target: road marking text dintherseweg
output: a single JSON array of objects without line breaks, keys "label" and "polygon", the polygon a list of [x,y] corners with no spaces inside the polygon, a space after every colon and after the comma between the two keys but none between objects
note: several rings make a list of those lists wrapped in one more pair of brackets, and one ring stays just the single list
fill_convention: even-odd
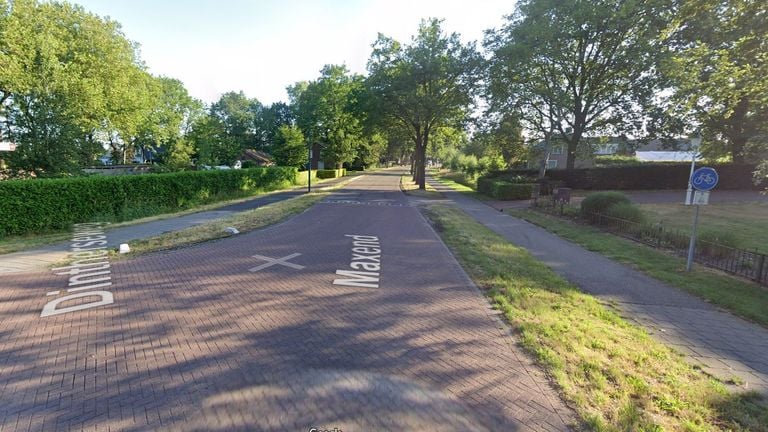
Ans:
[{"label": "road marking text dintherseweg", "polygon": [[[52,269],[56,275],[69,275],[67,295],[52,300],[45,304],[40,316],[45,317],[83,310],[114,303],[112,292],[103,289],[112,286],[110,266],[108,258],[107,242],[102,223],[82,223],[74,225],[74,230],[70,258],[75,260],[70,265]],[[59,307],[62,303],[85,298],[93,298],[94,301],[79,302],[70,306]],[[59,296],[61,291],[48,291],[47,296]]]}]

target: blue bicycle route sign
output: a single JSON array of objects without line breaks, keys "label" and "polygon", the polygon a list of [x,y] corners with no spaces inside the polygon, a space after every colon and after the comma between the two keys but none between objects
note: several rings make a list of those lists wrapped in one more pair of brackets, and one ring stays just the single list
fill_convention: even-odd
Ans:
[{"label": "blue bicycle route sign", "polygon": [[703,167],[695,170],[691,178],[691,183],[694,188],[701,191],[710,191],[715,188],[719,180],[719,177],[717,173],[713,168],[707,167]]}]

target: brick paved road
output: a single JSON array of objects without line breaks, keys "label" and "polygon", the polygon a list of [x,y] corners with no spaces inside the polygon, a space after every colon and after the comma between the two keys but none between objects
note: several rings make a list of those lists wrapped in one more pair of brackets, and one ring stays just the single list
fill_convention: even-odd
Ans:
[{"label": "brick paved road", "polygon": [[[67,277],[44,273],[0,276],[0,431],[31,430],[308,430],[312,427],[347,430],[564,430],[573,417],[539,371],[517,348],[434,233],[396,189],[399,176],[390,172],[359,179],[353,186],[287,222],[268,229],[196,247],[115,263],[112,268],[114,305],[40,319],[47,291],[66,288]],[[336,270],[350,270],[352,239],[345,234],[378,236],[383,253],[379,288],[333,285]],[[267,263],[253,255],[280,258],[301,253],[288,261],[303,269],[276,264],[254,273],[247,270]]]}]

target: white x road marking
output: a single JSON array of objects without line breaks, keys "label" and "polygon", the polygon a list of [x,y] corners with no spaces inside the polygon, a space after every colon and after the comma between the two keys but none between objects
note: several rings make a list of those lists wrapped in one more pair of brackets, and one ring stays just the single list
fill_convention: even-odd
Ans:
[{"label": "white x road marking", "polygon": [[288,262],[287,261],[293,258],[297,257],[301,255],[300,253],[294,253],[287,256],[281,258],[275,259],[260,255],[253,255],[254,258],[257,258],[268,262],[259,266],[249,269],[250,272],[257,272],[259,271],[277,264],[281,265],[298,270],[304,269],[304,266]]}]

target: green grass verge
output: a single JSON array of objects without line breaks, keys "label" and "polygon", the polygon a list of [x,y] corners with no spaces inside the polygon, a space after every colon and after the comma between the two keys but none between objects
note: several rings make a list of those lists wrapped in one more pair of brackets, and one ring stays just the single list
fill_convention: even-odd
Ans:
[{"label": "green grass verge", "polygon": [[723,385],[687,364],[680,355],[654,340],[643,330],[627,322],[592,297],[581,292],[521,248],[514,246],[458,210],[441,206],[425,208],[425,213],[464,268],[519,333],[522,344],[533,355],[560,387],[564,395],[590,429],[601,431],[648,431],[671,430],[691,431],[732,430],[768,431],[768,412],[754,394],[731,395]]},{"label": "green grass verge", "polygon": [[[747,249],[758,250],[764,253],[768,252],[768,203],[762,202],[745,202],[741,203],[733,203],[713,204],[700,207],[699,226],[702,233],[726,233],[735,240],[731,246]],[[640,206],[652,222],[662,222],[664,226],[686,232],[690,232],[694,207],[680,204],[644,204]]]},{"label": "green grass verge", "polygon": [[407,195],[421,198],[436,199],[444,198],[442,197],[444,196],[428,183],[426,185],[426,190],[421,190],[418,185],[412,179],[411,175],[405,174],[400,177],[400,189]]},{"label": "green grass verge", "polygon": [[486,201],[492,199],[479,193],[476,190],[476,183],[474,184],[463,175],[465,174],[446,171],[448,172],[439,172],[432,177],[439,182],[457,191],[477,199]]},{"label": "green grass verge", "polygon": [[621,263],[626,264],[657,279],[701,297],[734,313],[764,326],[768,326],[768,290],[753,283],[721,273],[703,266],[696,265],[691,273],[685,273],[685,259],[601,231],[592,227],[578,224],[534,211],[509,209],[505,213],[524,219],[577,244]]},{"label": "green grass verge", "polygon": [[236,227],[241,234],[275,224],[304,211],[322,199],[328,196],[329,192],[317,192],[268,205],[203,224],[178,231],[163,234],[136,241],[130,242],[131,252],[127,254],[118,254],[112,251],[112,257],[116,259],[131,258],[153,252],[178,248],[227,237],[231,235],[224,230],[228,227]]}]

